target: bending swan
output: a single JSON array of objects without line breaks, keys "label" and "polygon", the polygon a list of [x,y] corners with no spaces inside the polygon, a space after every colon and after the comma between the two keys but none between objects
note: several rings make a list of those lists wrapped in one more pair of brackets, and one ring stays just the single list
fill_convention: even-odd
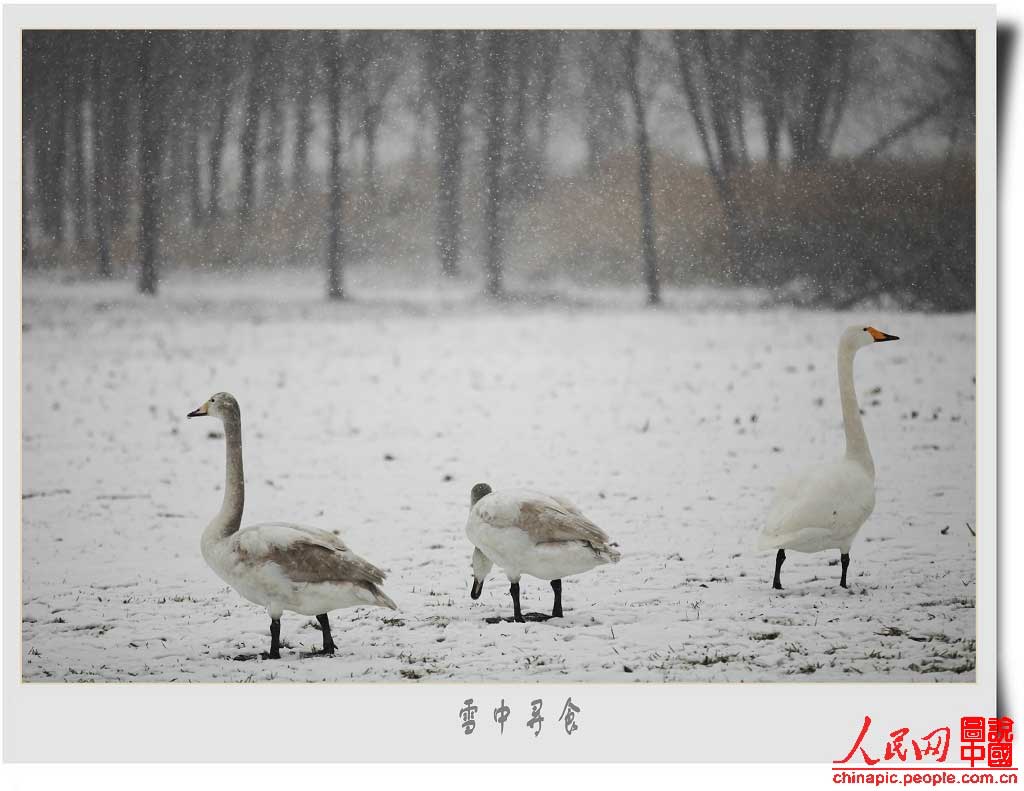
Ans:
[{"label": "bending swan", "polygon": [[203,533],[200,545],[203,557],[216,574],[249,601],[266,608],[271,618],[271,650],[261,656],[266,659],[279,659],[280,619],[284,610],[317,617],[323,636],[323,654],[333,654],[336,647],[331,635],[328,613],[332,610],[361,605],[381,606],[397,610],[396,604],[377,587],[385,578],[384,573],[349,550],[341,540],[330,532],[288,523],[263,523],[239,530],[244,505],[244,487],[239,406],[231,393],[216,394],[186,417],[215,416],[223,422],[227,449],[226,481],[222,508]]},{"label": "bending swan", "polygon": [[515,622],[526,622],[521,611],[519,581],[523,573],[549,581],[554,593],[552,616],[537,615],[538,620],[562,616],[561,578],[589,570],[599,565],[618,562],[622,555],[610,545],[608,535],[582,515],[572,503],[562,498],[522,489],[494,492],[487,483],[479,483],[471,490],[471,508],[465,532],[475,547],[472,558],[473,578],[471,599],[479,598],[487,575],[496,562],[510,579]]},{"label": "bending swan", "polygon": [[773,588],[782,590],[780,575],[786,549],[811,553],[836,548],[841,552],[841,586],[846,588],[850,548],[857,532],[872,512],[875,504],[875,471],[856,396],[853,377],[853,358],[859,349],[874,343],[900,339],[871,327],[852,326],[842,333],[838,348],[838,378],[846,440],[846,452],[843,458],[833,463],[815,466],[784,482],[778,488],[758,543],[758,549],[777,549]]}]

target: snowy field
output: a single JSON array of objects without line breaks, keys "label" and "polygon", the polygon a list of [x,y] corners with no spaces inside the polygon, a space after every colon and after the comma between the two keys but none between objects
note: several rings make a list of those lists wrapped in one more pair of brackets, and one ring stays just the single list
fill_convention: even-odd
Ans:
[{"label": "snowy field", "polygon": [[[462,288],[419,296],[363,289],[355,303],[334,306],[321,300],[319,276],[292,281],[172,280],[156,302],[134,296],[129,283],[76,284],[27,279],[24,286],[23,403],[23,677],[33,681],[545,680],[630,681],[974,681],[975,652],[975,479],[975,316],[757,310],[743,294],[672,294],[662,311],[639,309],[640,295],[493,308]],[[220,582],[200,557],[199,534],[221,505],[225,444],[213,419],[187,421],[184,415],[218,390],[231,390],[241,403],[247,492],[244,524],[284,519],[338,531],[354,551],[389,571],[385,588],[401,610],[339,610],[331,616],[338,652],[333,658],[299,656],[321,645],[315,619],[285,613],[281,661],[232,661],[234,655],[267,650],[268,616]],[[495,569],[478,602],[469,600],[471,548],[464,534],[470,487],[478,482],[555,491],[569,497],[619,545],[623,561],[564,581],[565,618],[543,623],[485,623],[486,617],[512,614],[507,582]],[[843,439],[835,370],[835,345],[843,327],[866,321],[903,340],[861,350],[856,362],[857,387],[878,472],[877,506],[851,550],[850,590],[839,588],[838,552],[788,555],[781,593],[770,588],[774,557],[753,550],[775,483],[790,471],[841,454]],[[523,577],[523,611],[551,609],[548,583]]]}]

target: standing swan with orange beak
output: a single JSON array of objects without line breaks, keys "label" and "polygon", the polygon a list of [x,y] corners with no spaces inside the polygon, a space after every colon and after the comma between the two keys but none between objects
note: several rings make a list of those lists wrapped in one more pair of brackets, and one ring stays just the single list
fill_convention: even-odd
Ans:
[{"label": "standing swan with orange beak", "polygon": [[271,644],[269,652],[262,654],[264,659],[280,659],[280,619],[284,610],[317,617],[323,637],[323,654],[333,654],[336,649],[331,633],[328,613],[332,610],[362,605],[397,609],[395,603],[378,587],[386,577],[383,572],[354,553],[334,533],[290,523],[263,523],[240,529],[244,500],[244,480],[242,462],[240,408],[232,394],[222,392],[214,395],[186,417],[212,416],[222,420],[227,449],[226,478],[222,508],[203,533],[200,545],[203,557],[216,574],[249,601],[266,608],[270,617]]},{"label": "standing swan with orange beak", "polygon": [[900,340],[897,336],[890,335],[870,326],[852,326],[842,333],[838,348],[838,377],[846,441],[846,454],[835,462],[814,466],[779,485],[758,543],[758,549],[777,549],[773,588],[782,590],[780,575],[787,549],[810,553],[833,549],[840,549],[842,570],[840,585],[846,589],[851,545],[858,531],[873,511],[875,503],[875,470],[856,396],[853,375],[854,356],[860,348],[880,342]]}]

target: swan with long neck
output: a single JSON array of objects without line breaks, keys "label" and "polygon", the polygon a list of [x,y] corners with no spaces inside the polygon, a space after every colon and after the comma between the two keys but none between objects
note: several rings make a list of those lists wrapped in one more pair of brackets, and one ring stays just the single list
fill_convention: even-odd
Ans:
[{"label": "swan with long neck", "polygon": [[758,543],[759,549],[777,549],[773,588],[782,589],[780,576],[787,549],[803,552],[816,552],[839,548],[841,563],[841,587],[847,587],[847,574],[850,561],[849,551],[856,534],[872,512],[875,504],[875,470],[855,391],[853,368],[854,358],[858,350],[871,344],[900,339],[869,326],[853,326],[844,331],[840,338],[837,356],[838,378],[846,444],[845,455],[836,462],[812,467],[784,482],[778,488]]},{"label": "swan with long neck", "polygon": [[383,572],[354,553],[332,532],[290,523],[263,523],[240,529],[244,505],[244,486],[240,410],[232,394],[222,392],[214,395],[199,408],[188,414],[189,418],[208,416],[219,418],[223,422],[226,445],[226,472],[223,502],[220,510],[201,535],[201,550],[203,557],[216,574],[248,600],[267,609],[270,619],[271,646],[264,658],[280,658],[280,618],[285,610],[316,617],[321,627],[324,654],[333,654],[336,649],[331,633],[328,613],[336,609],[364,605],[397,609],[395,603],[378,587],[386,577]]}]

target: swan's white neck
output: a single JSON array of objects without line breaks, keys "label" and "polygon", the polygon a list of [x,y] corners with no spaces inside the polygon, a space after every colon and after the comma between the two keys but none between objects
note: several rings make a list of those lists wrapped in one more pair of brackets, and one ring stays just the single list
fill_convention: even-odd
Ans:
[{"label": "swan's white neck", "polygon": [[239,529],[244,505],[244,481],[242,455],[240,417],[229,417],[224,419],[224,427],[226,443],[226,474],[223,503],[220,511],[210,524],[206,531],[211,539],[216,540],[228,537]]},{"label": "swan's white neck", "polygon": [[838,353],[838,370],[839,386],[846,439],[846,457],[862,464],[873,477],[874,467],[856,395],[853,373],[853,363],[858,347],[841,342]]}]

